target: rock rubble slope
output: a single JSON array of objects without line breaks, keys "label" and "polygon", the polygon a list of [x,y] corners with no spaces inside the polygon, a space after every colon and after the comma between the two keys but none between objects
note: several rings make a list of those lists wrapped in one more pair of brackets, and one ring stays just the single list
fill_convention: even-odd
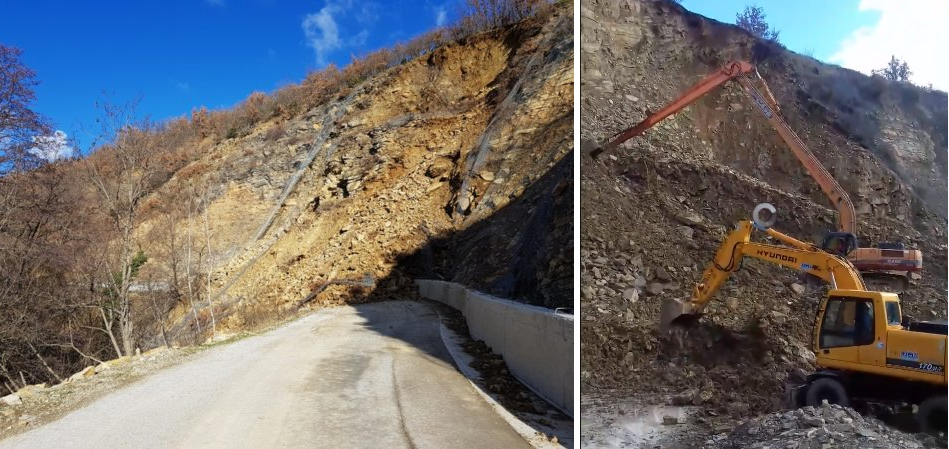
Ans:
[{"label": "rock rubble slope", "polygon": [[710,447],[726,449],[735,448],[761,449],[766,448],[811,449],[837,448],[846,449],[912,449],[928,447],[938,447],[932,439],[924,437],[919,438],[896,431],[876,420],[862,416],[851,409],[825,404],[820,407],[806,407],[797,410],[770,414],[750,420],[728,434],[718,435],[705,442]]},{"label": "rock rubble slope", "polygon": [[[665,298],[687,296],[728,231],[760,202],[774,203],[780,213],[776,229],[814,243],[834,224],[834,213],[813,180],[735,85],[720,89],[594,163],[585,153],[581,158],[581,393],[665,398],[672,403],[700,408],[696,421],[713,426],[780,410],[786,381],[804,376],[813,366],[809,350],[811,322],[821,290],[804,286],[797,273],[754,260],[747,260],[714,299],[700,327],[683,340],[660,337],[656,329],[660,303]],[[904,312],[918,319],[946,318],[946,229],[945,214],[946,94],[887,82],[807,58],[756,40],[741,30],[689,12],[673,2],[584,0],[581,4],[581,137],[585,151],[639,120],[730,59],[753,61],[774,92],[791,126],[851,194],[857,205],[862,233],[876,240],[899,239],[923,250],[925,269],[904,297]]]},{"label": "rock rubble slope", "polygon": [[[296,117],[261,121],[246,135],[223,140],[172,178],[163,190],[186,184],[185,174],[211,180],[214,187],[209,212],[216,252],[211,291],[220,330],[250,328],[277,315],[294,312],[305,300],[315,304],[355,303],[377,298],[412,297],[414,277],[422,276],[459,282],[487,292],[546,307],[568,307],[572,301],[571,243],[572,237],[573,66],[572,5],[567,1],[506,29],[477,35],[442,47],[362,82],[344,97],[335,98]],[[171,313],[174,335],[186,335],[198,314],[182,303]],[[334,280],[363,282],[363,286],[325,284]]]}]

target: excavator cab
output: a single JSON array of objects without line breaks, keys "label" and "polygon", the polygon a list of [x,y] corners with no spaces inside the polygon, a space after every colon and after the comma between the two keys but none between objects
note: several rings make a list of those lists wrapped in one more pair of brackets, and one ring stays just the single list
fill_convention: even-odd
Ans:
[{"label": "excavator cab", "polygon": [[825,237],[821,245],[821,249],[824,251],[838,256],[844,258],[857,248],[857,239],[853,234],[844,232],[829,232]]}]

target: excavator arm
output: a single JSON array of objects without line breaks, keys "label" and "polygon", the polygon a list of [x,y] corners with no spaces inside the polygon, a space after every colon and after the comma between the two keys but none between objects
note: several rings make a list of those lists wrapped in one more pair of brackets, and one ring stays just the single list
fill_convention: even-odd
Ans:
[{"label": "excavator arm", "polygon": [[[780,114],[780,110],[772,93],[753,65],[743,61],[732,61],[689,88],[685,93],[655,113],[651,114],[638,124],[623,131],[606,143],[590,152],[591,157],[598,158],[603,152],[610,151],[629,139],[641,135],[659,122],[693,103],[716,88],[731,80],[737,80],[744,91],[751,99],[815,180],[838,212],[839,216],[839,229],[845,233],[856,234],[855,210],[852,201],[836,180],[825,168],[788,125]],[[752,75],[760,82],[763,93],[754,86],[748,78]]]},{"label": "excavator arm", "polygon": [[684,94],[657,112],[650,115],[638,124],[623,131],[614,137],[607,143],[591,151],[590,156],[595,159],[603,152],[612,150],[624,142],[634,137],[641,135],[647,130],[659,122],[689,105],[719,86],[730,80],[749,73],[756,72],[756,68],[747,62],[736,61],[728,63],[693,86]]},{"label": "excavator arm", "polygon": [[[866,290],[861,276],[854,266],[844,258],[825,252],[817,247],[798,240],[774,230],[757,226],[750,220],[739,221],[739,226],[723,242],[712,261],[705,271],[701,280],[693,289],[690,300],[684,301],[671,300],[663,304],[660,320],[660,330],[665,331],[675,324],[685,321],[697,319],[715,294],[733,273],[737,271],[743,258],[750,257],[762,260],[819,277],[834,288],[854,290]],[[790,246],[784,246],[758,243],[749,241],[755,228]]]},{"label": "excavator arm", "polygon": [[747,78],[738,78],[737,80],[742,87],[783,140],[802,163],[807,171],[818,184],[838,213],[839,224],[838,229],[843,232],[856,234],[856,223],[854,206],[849,196],[809,149],[805,145],[798,135],[793,131],[782,117],[774,99],[763,80],[759,77],[760,82],[765,89],[768,97],[764,97]]}]

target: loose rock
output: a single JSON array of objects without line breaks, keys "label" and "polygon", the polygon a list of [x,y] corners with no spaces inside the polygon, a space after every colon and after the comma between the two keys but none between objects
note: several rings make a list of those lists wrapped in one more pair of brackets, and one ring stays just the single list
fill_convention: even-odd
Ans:
[{"label": "loose rock", "polygon": [[804,285],[797,283],[793,283],[789,286],[793,292],[798,295],[802,295],[806,292],[806,288]]}]

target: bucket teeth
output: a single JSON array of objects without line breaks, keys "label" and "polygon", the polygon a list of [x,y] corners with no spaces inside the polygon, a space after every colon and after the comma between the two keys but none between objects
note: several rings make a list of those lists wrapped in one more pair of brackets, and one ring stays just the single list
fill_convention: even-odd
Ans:
[{"label": "bucket teeth", "polygon": [[660,321],[659,325],[660,331],[664,333],[669,331],[672,327],[680,324],[686,321],[693,321],[697,316],[692,309],[691,305],[687,300],[673,299],[667,299],[663,302],[660,317]]}]

